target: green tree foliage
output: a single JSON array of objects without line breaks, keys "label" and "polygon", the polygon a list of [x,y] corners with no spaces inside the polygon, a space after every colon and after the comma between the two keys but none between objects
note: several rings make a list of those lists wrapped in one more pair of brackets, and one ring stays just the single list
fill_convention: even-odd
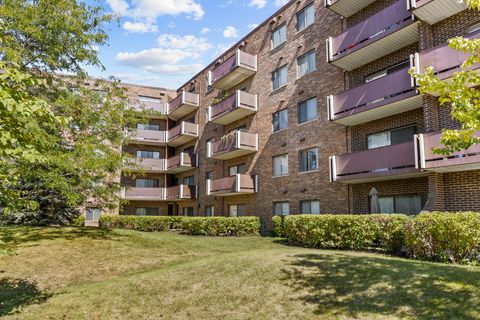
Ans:
[{"label": "green tree foliage", "polygon": [[[480,39],[470,39],[462,37],[456,37],[448,40],[448,44],[451,49],[470,54],[466,60],[462,65],[460,71],[454,73],[452,79],[446,80],[441,80],[435,75],[435,71],[431,66],[425,70],[411,70],[410,72],[417,82],[419,86],[419,91],[426,94],[433,93],[439,96],[438,100],[441,106],[451,105],[451,117],[460,124],[460,129],[444,129],[442,133],[442,137],[441,141],[445,148],[434,149],[433,151],[440,154],[450,154],[470,147],[479,143],[480,139],[478,133],[480,130],[480,92],[477,87],[480,85],[480,74],[472,69],[472,66],[480,62]],[[480,10],[480,0],[465,0],[472,10]]]},{"label": "green tree foliage", "polygon": [[70,221],[75,208],[94,198],[97,205],[111,207],[118,203],[119,182],[118,177],[127,156],[121,152],[121,146],[129,139],[123,129],[132,125],[141,114],[128,107],[125,89],[114,79],[107,81],[89,79],[83,69],[87,65],[103,68],[98,55],[98,47],[106,44],[108,39],[104,28],[114,17],[104,13],[100,7],[90,6],[78,0],[0,0],[0,124],[0,205],[8,207],[3,212],[10,221],[24,222],[35,221],[60,223]]}]

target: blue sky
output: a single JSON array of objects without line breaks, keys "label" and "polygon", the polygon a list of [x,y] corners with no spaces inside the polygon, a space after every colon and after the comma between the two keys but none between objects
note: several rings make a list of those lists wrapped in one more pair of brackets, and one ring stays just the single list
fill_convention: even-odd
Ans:
[{"label": "blue sky", "polygon": [[102,72],[96,69],[89,68],[90,75],[98,77],[113,75],[125,82],[147,85],[161,86],[174,89],[181,85],[215,58],[288,1],[284,0],[228,0],[224,1],[204,0],[103,0],[102,4],[107,12],[113,12],[120,17],[120,22],[110,24],[107,28],[109,36],[109,45],[98,49],[106,71]]}]

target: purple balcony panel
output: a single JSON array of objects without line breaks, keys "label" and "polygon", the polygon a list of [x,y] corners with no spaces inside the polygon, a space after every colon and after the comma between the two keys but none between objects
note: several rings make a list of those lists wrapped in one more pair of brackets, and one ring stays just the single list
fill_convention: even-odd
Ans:
[{"label": "purple balcony panel", "polygon": [[217,66],[213,70],[209,72],[209,84],[217,88],[227,90],[251,76],[257,71],[257,61],[256,56],[248,54],[238,49],[233,55]]},{"label": "purple balcony panel", "polygon": [[416,161],[415,156],[414,141],[382,147],[334,157],[335,161],[332,165],[334,165],[333,180],[349,182],[373,179],[387,179],[393,176],[413,174],[418,171],[415,167]]},{"label": "purple balcony panel", "polygon": [[168,111],[169,116],[173,119],[178,119],[189,114],[197,109],[199,104],[199,98],[198,94],[182,91],[176,98],[170,101]]},{"label": "purple balcony panel", "polygon": [[421,141],[420,146],[423,146],[423,151],[420,155],[421,167],[424,169],[441,172],[461,171],[468,170],[475,170],[480,169],[480,145],[473,146],[469,149],[460,151],[450,155],[442,155],[434,153],[432,149],[444,147],[441,142],[442,132],[432,132],[419,135]]},{"label": "purple balcony panel", "polygon": [[257,184],[256,182],[257,176],[253,175],[238,174],[236,175],[213,180],[209,180],[208,194],[217,195],[222,195],[245,194],[249,194],[257,192]]},{"label": "purple balcony panel", "polygon": [[353,125],[374,120],[383,117],[407,111],[416,108],[421,107],[421,99],[417,99],[418,101],[407,100],[418,95],[408,72],[408,67],[381,78],[333,96],[329,97],[329,119],[347,125]]},{"label": "purple balcony panel", "polygon": [[218,141],[210,142],[208,144],[207,150],[209,154],[207,156],[222,160],[229,159],[252,153],[256,152],[258,149],[258,145],[257,141],[259,135],[241,131],[237,131],[233,133],[224,137]]},{"label": "purple balcony panel", "polygon": [[166,132],[164,131],[148,130],[142,130],[138,129],[132,132],[132,140],[137,143],[144,144],[154,145],[157,144],[162,144],[166,143]]},{"label": "purple balcony panel", "polygon": [[209,121],[220,124],[225,125],[229,124],[235,121],[251,114],[255,113],[257,109],[257,96],[243,91],[238,90],[238,91],[219,102],[213,105],[208,109],[209,115]]},{"label": "purple balcony panel", "polygon": [[178,146],[188,142],[197,138],[198,136],[198,124],[187,122],[181,122],[180,124],[173,128],[168,131],[168,144],[172,146]]}]

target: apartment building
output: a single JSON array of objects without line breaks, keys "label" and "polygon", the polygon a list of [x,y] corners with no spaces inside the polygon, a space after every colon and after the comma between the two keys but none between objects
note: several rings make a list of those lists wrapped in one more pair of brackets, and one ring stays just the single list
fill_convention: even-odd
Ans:
[{"label": "apartment building", "polygon": [[162,111],[162,116],[137,125],[134,142],[123,149],[144,160],[139,162],[145,168],[146,176],[123,180],[125,187],[121,196],[130,202],[121,211],[126,214],[226,216],[259,215],[267,221],[274,214],[317,213],[369,213],[369,193],[377,191],[382,212],[418,213],[422,210],[480,210],[480,146],[448,157],[434,155],[430,149],[440,145],[440,129],[458,126],[450,119],[448,107],[439,108],[436,97],[419,94],[412,79],[407,72],[411,66],[420,70],[431,64],[442,78],[449,78],[466,57],[446,47],[447,39],[457,35],[478,36],[480,27],[480,15],[453,0],[325,0],[297,0],[288,3],[173,93],[153,88],[145,88],[137,93],[142,106]]}]

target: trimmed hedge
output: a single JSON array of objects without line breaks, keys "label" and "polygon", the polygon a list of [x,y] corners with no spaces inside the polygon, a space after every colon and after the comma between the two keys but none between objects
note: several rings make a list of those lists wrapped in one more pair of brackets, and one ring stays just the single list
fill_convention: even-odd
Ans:
[{"label": "trimmed hedge", "polygon": [[100,217],[100,227],[107,228],[116,228],[131,229],[139,231],[159,231],[178,230],[183,233],[191,235],[224,236],[240,236],[259,235],[260,229],[260,219],[257,217],[241,217],[237,218],[221,217],[194,217],[172,216],[137,216],[115,215],[106,215]]},{"label": "trimmed hedge", "polygon": [[284,217],[274,217],[273,222],[274,231],[277,235],[286,237],[290,243],[308,247],[338,249],[369,250],[375,248],[379,248],[386,252],[398,255],[406,255],[410,257],[441,262],[452,261],[457,262],[480,261],[480,213],[468,212],[452,213],[431,212],[412,216],[393,214],[351,215],[295,215]]}]

